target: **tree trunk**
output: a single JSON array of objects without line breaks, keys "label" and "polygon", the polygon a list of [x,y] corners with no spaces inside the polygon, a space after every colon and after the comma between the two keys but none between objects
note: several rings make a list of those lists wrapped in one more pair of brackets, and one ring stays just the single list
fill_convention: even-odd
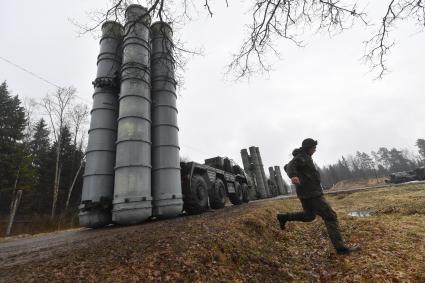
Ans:
[{"label": "tree trunk", "polygon": [[11,199],[10,206],[9,208],[11,214],[13,207],[13,202],[15,198],[17,186],[20,175],[20,167],[19,165],[15,180],[13,189]]},{"label": "tree trunk", "polygon": [[8,224],[6,232],[6,236],[9,236],[11,232],[12,227],[16,213],[18,207],[21,199],[22,194],[22,190],[18,190],[15,195],[15,197],[12,202],[13,203],[12,208],[10,215]]},{"label": "tree trunk", "polygon": [[72,183],[69,189],[67,199],[66,201],[65,210],[67,210],[72,192],[73,189],[77,179],[80,171],[81,171],[84,162],[84,158],[81,162],[79,167],[76,173]]},{"label": "tree trunk", "polygon": [[[56,155],[55,174],[53,192],[53,198],[52,205],[51,218],[52,220],[55,216],[56,209],[57,203],[58,194],[59,188],[59,163],[60,159],[61,143],[61,133],[58,138],[58,142]],[[62,130],[61,128],[60,131]]]}]

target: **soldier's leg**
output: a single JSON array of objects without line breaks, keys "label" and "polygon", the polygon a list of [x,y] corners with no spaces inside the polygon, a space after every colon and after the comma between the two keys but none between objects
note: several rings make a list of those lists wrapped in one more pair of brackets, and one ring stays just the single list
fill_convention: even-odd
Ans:
[{"label": "soldier's leg", "polygon": [[310,200],[304,200],[300,199],[303,209],[303,211],[288,213],[284,215],[286,215],[287,221],[296,221],[309,222],[313,221],[316,217],[312,207],[311,208]]},{"label": "soldier's leg", "polygon": [[339,222],[338,221],[336,212],[331,208],[330,204],[326,201],[323,196],[318,198],[312,199],[313,203],[312,204],[313,212],[320,216],[324,221],[328,234],[333,245],[336,250],[345,247],[343,239],[340,230]]},{"label": "soldier's leg", "polygon": [[288,213],[281,213],[277,214],[277,220],[279,221],[280,227],[281,229],[285,229],[285,225],[287,221],[295,221],[310,222],[314,220],[315,219],[315,215],[310,207],[309,201],[307,200],[300,200],[303,207],[303,211]]}]

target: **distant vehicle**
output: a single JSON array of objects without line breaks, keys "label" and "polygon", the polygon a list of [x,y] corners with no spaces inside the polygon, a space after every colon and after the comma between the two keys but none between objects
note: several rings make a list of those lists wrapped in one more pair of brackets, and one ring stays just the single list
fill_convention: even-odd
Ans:
[{"label": "distant vehicle", "polygon": [[249,202],[248,194],[253,185],[241,167],[235,164],[228,158],[215,157],[205,160],[205,164],[201,164],[196,162],[181,162],[181,175],[184,210],[189,214],[198,214],[204,212],[210,208],[215,209],[220,209],[225,206],[226,196],[234,206]]},{"label": "distant vehicle", "polygon": [[425,180],[425,166],[421,166],[423,167],[419,167],[414,170],[416,175],[419,181],[420,180]]},{"label": "distant vehicle", "polygon": [[408,171],[410,172],[398,172],[392,173],[388,176],[390,177],[389,183],[397,184],[416,180],[416,174],[412,174],[412,171]]},{"label": "distant vehicle", "polygon": [[392,173],[389,175],[390,179],[385,181],[387,182],[385,183],[391,183],[395,184],[408,182],[413,181],[420,181],[425,180],[425,166],[422,167],[419,167],[413,170]]}]

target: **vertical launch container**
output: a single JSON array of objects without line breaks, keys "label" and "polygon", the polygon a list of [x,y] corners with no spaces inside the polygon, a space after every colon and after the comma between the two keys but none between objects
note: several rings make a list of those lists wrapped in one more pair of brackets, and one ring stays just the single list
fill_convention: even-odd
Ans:
[{"label": "vertical launch container", "polygon": [[91,112],[91,119],[86,156],[86,162],[79,217],[79,221],[81,226],[94,228],[104,226],[111,223],[111,208],[113,196],[114,171],[115,155],[115,143],[117,132],[118,98],[119,86],[119,73],[122,57],[122,43],[123,27],[117,22],[107,21],[102,25],[102,36],[100,42],[100,51],[97,62],[97,75],[93,84],[95,88],[93,96],[93,106]]}]

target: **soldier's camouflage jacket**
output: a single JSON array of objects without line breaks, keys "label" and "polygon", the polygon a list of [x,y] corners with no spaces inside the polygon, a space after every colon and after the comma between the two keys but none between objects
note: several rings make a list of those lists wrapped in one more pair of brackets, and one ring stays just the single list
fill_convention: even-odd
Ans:
[{"label": "soldier's camouflage jacket", "polygon": [[289,178],[295,177],[299,177],[300,181],[300,185],[296,185],[296,190],[297,196],[301,199],[308,199],[318,197],[323,195],[323,192],[321,184],[320,173],[316,168],[312,159],[310,155],[306,153],[306,151],[301,148],[293,150],[293,158],[284,168]]}]

